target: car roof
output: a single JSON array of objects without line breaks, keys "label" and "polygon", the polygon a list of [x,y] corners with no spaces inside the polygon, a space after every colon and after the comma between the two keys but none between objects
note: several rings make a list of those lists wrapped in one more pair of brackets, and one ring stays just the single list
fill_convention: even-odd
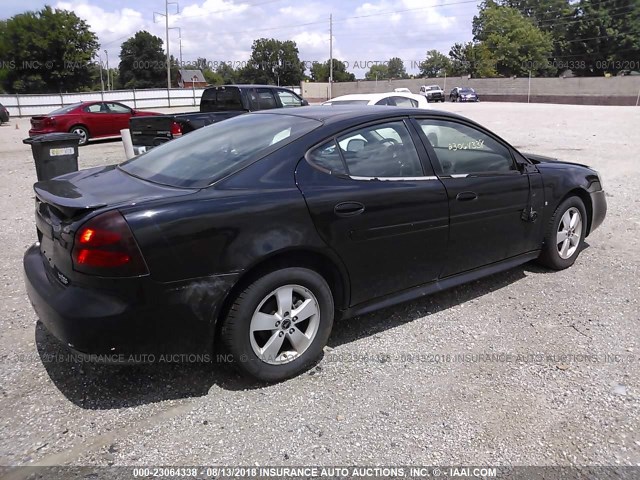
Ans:
[{"label": "car roof", "polygon": [[206,87],[208,89],[222,89],[232,87],[240,89],[259,88],[274,88],[278,89],[291,90],[291,88],[280,86],[261,84],[231,84],[227,85],[214,85]]},{"label": "car roof", "polygon": [[398,96],[398,94],[405,94],[408,92],[386,92],[382,93],[377,93],[355,94],[349,94],[336,97],[326,101],[329,102],[347,100],[368,100],[366,101],[378,100],[392,96]]},{"label": "car roof", "polygon": [[437,110],[400,107],[381,106],[371,105],[337,105],[330,108],[315,105],[317,106],[297,107],[294,109],[272,109],[252,112],[247,115],[258,115],[269,114],[297,116],[320,121],[327,125],[347,120],[352,120],[373,121],[390,117],[412,116],[426,114],[432,116],[445,117],[453,119],[464,120],[468,122],[475,123],[465,117],[449,112]]}]

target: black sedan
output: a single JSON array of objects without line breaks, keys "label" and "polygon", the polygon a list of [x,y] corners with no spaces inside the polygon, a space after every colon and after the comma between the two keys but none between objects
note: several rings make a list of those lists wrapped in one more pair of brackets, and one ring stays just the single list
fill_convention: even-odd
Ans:
[{"label": "black sedan", "polygon": [[478,102],[479,98],[477,94],[473,88],[467,87],[456,87],[451,90],[450,95],[450,101],[455,102]]},{"label": "black sedan", "polygon": [[309,367],[320,356],[335,319],[350,317],[409,300],[535,260],[555,270],[573,265],[587,236],[602,223],[607,209],[600,175],[589,167],[521,153],[481,125],[451,113],[400,108],[351,106],[326,109],[316,107],[249,113],[203,128],[117,166],[93,168],[35,184],[37,241],[24,255],[27,294],[45,327],[69,348],[107,360],[155,359],[166,353],[210,354],[216,338],[222,339],[242,369],[260,379],[273,381],[291,377]]}]

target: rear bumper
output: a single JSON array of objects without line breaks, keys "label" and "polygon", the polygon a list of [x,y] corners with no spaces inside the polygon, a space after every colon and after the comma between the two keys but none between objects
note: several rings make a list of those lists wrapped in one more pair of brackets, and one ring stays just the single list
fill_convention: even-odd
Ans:
[{"label": "rear bumper", "polygon": [[39,318],[49,332],[69,348],[84,355],[111,356],[117,355],[125,361],[137,361],[142,355],[175,354],[192,354],[211,353],[216,318],[223,301],[238,275],[221,275],[213,280],[218,288],[197,289],[204,282],[176,284],[156,284],[151,289],[142,279],[138,288],[123,292],[101,290],[71,285],[62,285],[54,276],[51,269],[42,257],[38,245],[34,244],[25,254],[23,262],[25,283],[28,296]]},{"label": "rear bumper", "polygon": [[33,129],[33,128],[28,131],[30,137],[37,135],[51,133],[60,132],[64,131],[54,128],[43,128]]},{"label": "rear bumper", "polygon": [[592,208],[592,216],[590,228],[589,233],[593,232],[597,228],[602,224],[606,215],[607,209],[606,196],[604,190],[593,192],[590,193]]}]

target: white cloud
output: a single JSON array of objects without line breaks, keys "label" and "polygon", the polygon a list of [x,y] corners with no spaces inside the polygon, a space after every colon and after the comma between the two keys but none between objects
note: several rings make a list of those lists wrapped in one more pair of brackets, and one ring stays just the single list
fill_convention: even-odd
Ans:
[{"label": "white cloud", "polygon": [[[253,40],[263,37],[273,37],[282,40],[294,40],[298,46],[301,59],[307,61],[326,61],[329,56],[329,15],[334,14],[334,57],[348,62],[350,66],[375,61],[384,61],[396,56],[402,58],[408,71],[415,72],[426,51],[434,48],[446,54],[453,42],[471,40],[471,20],[477,9],[474,3],[446,6],[451,0],[370,0],[359,5],[336,0],[304,3],[287,0],[180,0],[183,7],[179,14],[170,14],[170,26],[181,27],[183,58],[185,62],[204,57],[211,61],[227,61],[238,67],[248,60]],[[164,39],[165,35],[163,18],[158,24],[153,22],[152,7],[123,8],[109,7],[106,0],[66,0],[57,2],[56,7],[72,10],[87,21],[98,35],[102,44],[114,59],[120,51],[120,44],[137,31],[144,29]],[[170,35],[170,50],[176,57],[178,53],[178,31],[171,30]],[[366,69],[352,69],[358,77],[363,77]]]}]

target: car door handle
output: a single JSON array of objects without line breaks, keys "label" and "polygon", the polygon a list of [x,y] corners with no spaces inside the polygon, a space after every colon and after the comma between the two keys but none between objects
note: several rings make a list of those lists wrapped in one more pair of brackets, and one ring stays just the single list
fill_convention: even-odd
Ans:
[{"label": "car door handle", "polygon": [[471,201],[477,199],[478,195],[474,192],[469,191],[465,192],[462,192],[458,194],[457,193],[456,199],[459,201]]},{"label": "car door handle", "polygon": [[358,215],[364,212],[365,208],[364,204],[357,202],[350,201],[346,202],[342,202],[334,206],[334,212],[337,216],[342,217],[348,217]]}]

